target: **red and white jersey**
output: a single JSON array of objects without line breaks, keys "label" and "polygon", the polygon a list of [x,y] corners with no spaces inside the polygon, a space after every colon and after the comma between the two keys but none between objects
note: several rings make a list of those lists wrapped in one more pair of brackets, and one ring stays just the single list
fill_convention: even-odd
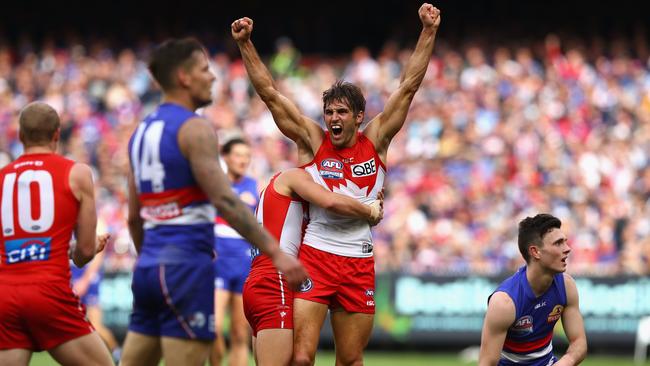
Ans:
[{"label": "red and white jersey", "polygon": [[24,284],[55,280],[70,281],[70,274],[68,254],[70,240],[77,222],[79,203],[69,187],[69,174],[74,162],[54,153],[24,155],[0,170],[1,203],[0,210],[0,283]]},{"label": "red and white jersey", "polygon": [[[256,212],[257,219],[272,236],[278,240],[282,251],[297,258],[298,252],[302,239],[305,212],[302,200],[283,195],[277,192],[274,187],[274,183],[279,174],[278,172],[271,180],[265,189],[261,193],[260,200]],[[259,249],[253,248],[254,257],[250,274],[253,275],[262,271],[269,270],[277,272],[269,257],[265,255],[259,255]]]},{"label": "red and white jersey", "polygon": [[[327,131],[322,144],[311,163],[304,169],[311,175],[315,182],[327,188],[333,192],[349,196],[365,204],[369,204],[376,199],[383,186],[386,172],[386,168],[377,153],[373,144],[366,136],[359,132],[357,143],[352,147],[337,149],[333,146]],[[315,205],[310,205],[309,214],[310,220],[307,226],[303,243],[323,251],[342,256],[353,257],[372,257],[372,235],[367,220],[340,216]]]}]

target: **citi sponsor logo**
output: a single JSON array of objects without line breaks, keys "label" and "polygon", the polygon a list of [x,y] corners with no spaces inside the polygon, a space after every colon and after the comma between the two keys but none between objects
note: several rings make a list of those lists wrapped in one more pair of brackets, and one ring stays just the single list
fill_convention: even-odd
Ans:
[{"label": "citi sponsor logo", "polygon": [[357,164],[351,165],[352,177],[362,177],[371,175],[376,174],[377,170],[376,165],[374,158],[361,163]]},{"label": "citi sponsor logo", "polygon": [[10,240],[5,242],[6,264],[13,264],[22,262],[37,261],[45,261],[49,259],[51,250],[51,237],[44,237],[42,238],[34,238]]},{"label": "citi sponsor logo", "polygon": [[321,166],[326,169],[341,170],[343,169],[343,163],[338,160],[334,159],[326,159],[321,162]]}]

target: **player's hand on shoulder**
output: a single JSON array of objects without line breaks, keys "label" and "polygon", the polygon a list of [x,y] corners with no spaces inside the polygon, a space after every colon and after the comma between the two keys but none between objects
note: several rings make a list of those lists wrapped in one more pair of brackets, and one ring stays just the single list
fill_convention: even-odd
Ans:
[{"label": "player's hand on shoulder", "polygon": [[273,263],[277,270],[284,274],[290,287],[294,289],[298,288],[298,286],[308,278],[308,274],[298,259],[279,250],[276,255],[273,256]]},{"label": "player's hand on shoulder", "polygon": [[245,42],[249,40],[253,29],[253,20],[247,17],[243,17],[236,20],[231,24],[231,34],[235,41],[240,42]]},{"label": "player's hand on shoulder", "polygon": [[437,29],[440,23],[441,18],[440,15],[440,10],[432,5],[428,3],[423,3],[418,12],[421,21],[424,27]]}]

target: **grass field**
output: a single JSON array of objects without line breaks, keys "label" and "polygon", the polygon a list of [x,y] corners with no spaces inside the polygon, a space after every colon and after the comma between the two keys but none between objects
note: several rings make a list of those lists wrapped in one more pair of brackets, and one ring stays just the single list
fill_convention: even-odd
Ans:
[{"label": "grass field", "polygon": [[[365,366],[393,366],[397,365],[402,366],[471,366],[476,365],[476,362],[464,362],[455,354],[426,353],[404,352],[367,352],[365,359]],[[594,355],[588,357],[580,366],[635,366],[631,357]],[[36,353],[32,359],[29,366],[49,366],[58,365],[47,353]],[[316,363],[317,366],[329,366],[334,365],[334,354],[331,352],[319,352]],[[650,366],[650,361],[644,365]],[[251,361],[250,365],[255,365]]]}]

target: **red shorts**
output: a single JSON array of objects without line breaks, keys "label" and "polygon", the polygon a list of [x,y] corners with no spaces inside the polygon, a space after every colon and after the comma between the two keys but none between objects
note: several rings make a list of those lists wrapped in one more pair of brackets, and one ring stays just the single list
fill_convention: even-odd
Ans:
[{"label": "red shorts", "polygon": [[257,336],[258,332],[265,329],[293,329],[293,292],[289,287],[284,277],[276,272],[249,276],[244,284],[243,291],[243,303],[245,315],[253,331],[253,336]]},{"label": "red shorts", "polygon": [[69,283],[48,282],[47,284],[39,284],[31,285],[27,284],[19,285],[0,284],[0,345],[0,349],[28,349],[34,351],[48,350],[68,341],[91,333],[95,330],[85,316],[85,309],[78,298],[73,292]]},{"label": "red shorts", "polygon": [[303,244],[300,249],[299,259],[310,275],[310,279],[301,285],[300,290],[296,291],[294,297],[320,303],[327,304],[329,308],[334,310],[342,308],[348,312],[375,314],[375,308],[374,294],[375,282],[374,257],[361,258],[340,256],[316,249],[308,245]]}]

